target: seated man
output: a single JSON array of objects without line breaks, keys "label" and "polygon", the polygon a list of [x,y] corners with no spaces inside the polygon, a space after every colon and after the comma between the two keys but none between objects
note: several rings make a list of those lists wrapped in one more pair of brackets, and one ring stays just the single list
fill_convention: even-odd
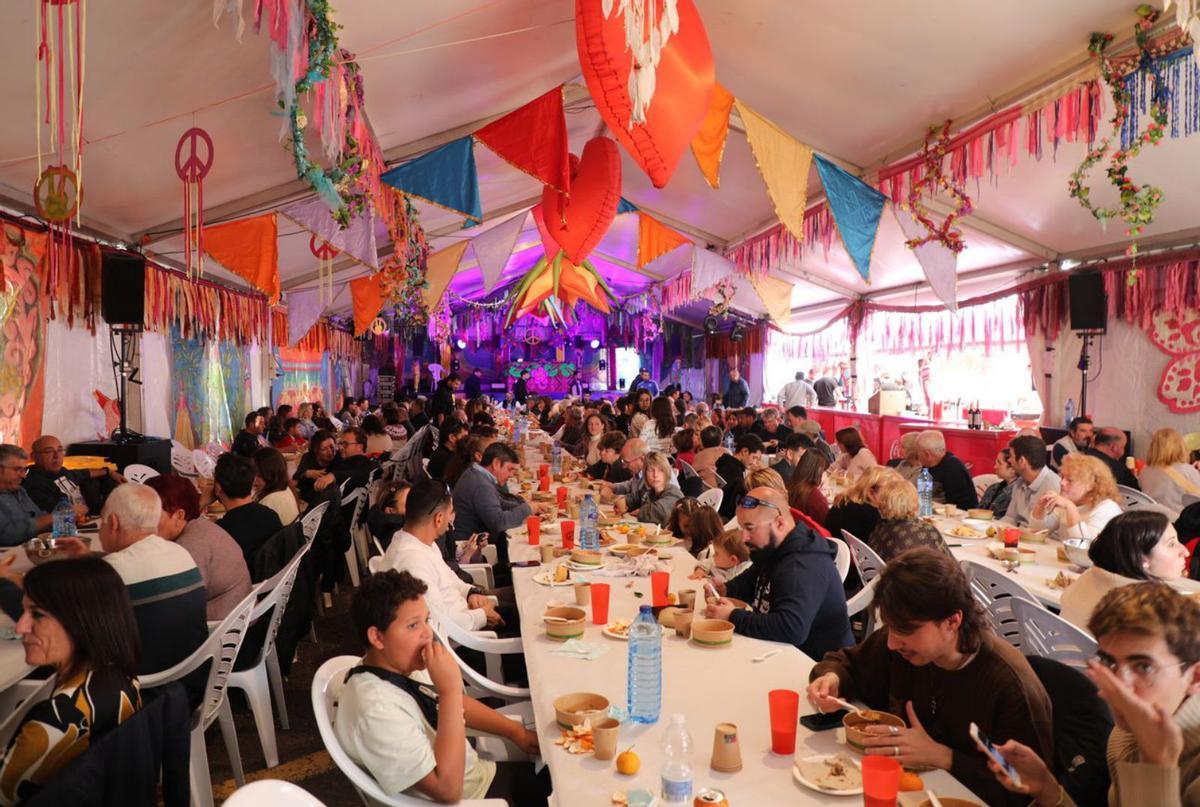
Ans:
[{"label": "seated man", "polygon": [[723,445],[723,433],[720,427],[715,425],[704,427],[700,432],[701,449],[696,452],[693,464],[694,468],[709,488],[718,487],[716,476],[716,465],[719,458],[727,452]]},{"label": "seated man", "polygon": [[625,497],[627,505],[630,501],[640,503],[645,490],[644,469],[644,458],[648,450],[645,441],[640,438],[629,438],[620,449],[620,460],[631,476],[625,481],[616,483],[602,482],[600,493],[601,501],[613,501],[618,497]]},{"label": "seated man", "polygon": [[836,460],[832,447],[823,437],[821,427],[818,422],[811,420],[804,420],[796,431],[807,436],[814,442],[816,450],[820,452],[828,464],[832,466]]},{"label": "seated man", "polygon": [[[505,621],[482,589],[478,589],[458,578],[445,560],[438,545],[455,521],[455,510],[451,495],[444,484],[437,480],[423,480],[411,489],[407,497],[404,527],[397,532],[383,557],[382,568],[408,572],[428,587],[428,599],[434,610],[464,629],[474,631],[505,625]],[[513,619],[513,629],[520,624]]]},{"label": "seated man", "polygon": [[[52,515],[46,512],[36,504],[22,485],[28,466],[28,456],[22,447],[10,444],[0,444],[0,547],[16,546],[34,537],[39,533],[51,530],[53,521]],[[87,505],[78,503],[74,507],[76,519],[83,519],[87,514]]]},{"label": "seated man", "polygon": [[952,504],[964,510],[978,507],[978,495],[969,472],[963,462],[946,449],[944,436],[938,430],[927,430],[920,433],[917,440],[918,461],[929,470],[933,480],[933,499],[940,503]]},{"label": "seated man", "polygon": [[[1116,724],[1108,738],[1107,755],[1110,780],[1109,805],[1200,805],[1200,604],[1160,582],[1142,582],[1113,589],[1099,602],[1087,625],[1100,646],[1095,658],[1090,661],[1088,673],[1112,710]],[[1014,738],[998,747],[1023,780],[1018,788],[992,764],[992,771],[1006,788],[1031,799],[1037,807],[1075,804],[1036,752]]]},{"label": "seated man", "polygon": [[1031,522],[1033,508],[1046,492],[1060,492],[1061,479],[1046,465],[1047,455],[1045,445],[1040,437],[1020,436],[1013,439],[1009,445],[1017,475],[1010,502],[1003,516],[1004,521],[1021,527]]},{"label": "seated man", "polygon": [[63,469],[65,450],[60,440],[53,435],[43,435],[34,442],[32,449],[33,462],[22,484],[32,500],[42,511],[50,513],[64,496],[73,506],[87,505],[90,510],[98,512],[102,503],[101,488],[91,480],[107,479],[114,485],[124,483],[125,479],[110,467],[76,470]]},{"label": "seated man", "polygon": [[439,445],[433,452],[426,467],[427,472],[431,478],[440,480],[444,478],[444,474],[447,465],[454,456],[460,440],[466,439],[468,432],[467,426],[455,418],[448,418],[442,423],[439,433]]},{"label": "seated man", "polygon": [[738,501],[746,491],[745,472],[750,469],[758,468],[762,462],[763,442],[756,436],[747,432],[736,439],[733,454],[726,453],[719,457],[716,464],[716,472],[725,482],[723,499],[719,512],[723,520],[727,521],[734,517]]},{"label": "seated man", "polygon": [[283,527],[277,512],[254,499],[253,486],[256,474],[254,465],[250,460],[228,452],[218,458],[214,472],[214,494],[227,511],[218,523],[236,542],[240,547],[248,569],[255,569],[254,557],[263,544]]},{"label": "seated man", "polygon": [[621,460],[620,455],[627,440],[626,436],[622,432],[614,430],[603,434],[598,444],[600,459],[592,465],[587,467],[585,474],[592,479],[614,483],[626,482],[632,476]]},{"label": "seated man", "polygon": [[1050,467],[1056,472],[1060,469],[1062,460],[1067,454],[1085,451],[1092,443],[1094,428],[1092,420],[1084,415],[1072,419],[1068,425],[1068,433],[1053,444],[1049,461]]},{"label": "seated man", "polygon": [[788,426],[782,424],[779,410],[774,408],[765,408],[762,413],[761,420],[753,425],[751,431],[763,441],[766,448],[770,450],[775,450],[781,440],[793,432]]},{"label": "seated man", "polygon": [[1135,490],[1141,489],[1137,478],[1125,463],[1125,455],[1127,438],[1124,432],[1114,427],[1103,427],[1095,433],[1091,445],[1082,452],[1100,459],[1109,467],[1117,484],[1126,486]]},{"label": "seated man", "polygon": [[796,465],[807,450],[816,446],[808,435],[790,432],[779,440],[776,453],[777,461],[769,467],[779,473],[786,487],[789,482]]},{"label": "seated man", "polygon": [[[350,481],[345,489],[346,493],[366,485],[371,474],[378,466],[376,462],[365,454],[367,439],[365,434],[360,427],[352,427],[343,431],[337,438],[338,453],[328,468],[338,486]],[[316,487],[320,490],[320,479]]]},{"label": "seated man", "polygon": [[741,497],[737,505],[737,518],[750,553],[751,565],[747,570],[723,584],[716,583],[719,592],[749,603],[752,610],[735,609],[728,600],[722,599],[709,604],[706,610],[707,617],[732,621],[736,632],[756,638],[792,644],[814,659],[853,643],[842,582],[835,565],[836,550],[832,544],[805,525],[797,525],[791,514],[785,494],[772,488],[758,487]]},{"label": "seated man", "polygon": [[[518,467],[518,455],[508,444],[494,441],[485,449],[479,462],[473,464],[463,472],[454,487],[453,498],[455,514],[453,529],[445,540],[444,552],[453,555],[454,541],[468,539],[475,533],[487,533],[491,542],[496,545],[499,565],[495,572],[507,572],[507,541],[504,535],[507,531],[523,524],[533,510],[529,504],[519,497],[509,493],[505,487],[509,479]],[[539,505],[539,511],[546,512],[551,507]]]},{"label": "seated man", "polygon": [[735,424],[727,424],[729,433],[733,435],[735,439],[745,434],[753,433],[757,424],[757,410],[753,407],[747,406],[737,411]]},{"label": "seated man", "polygon": [[249,458],[263,445],[260,439],[265,429],[265,418],[256,411],[247,414],[244,420],[244,428],[236,435],[232,445],[232,453]]},{"label": "seated man", "polygon": [[887,566],[878,580],[874,598],[884,626],[857,645],[827,654],[811,671],[807,699],[822,713],[840,708],[831,698],[858,699],[869,707],[902,716],[910,728],[869,727],[868,753],[894,757],[905,767],[926,766],[946,770],[988,805],[1024,805],[1026,800],[1007,793],[993,779],[967,730],[972,721],[994,742],[1017,740],[1034,748],[1036,755],[1050,760],[1052,749],[1051,705],[1046,691],[1023,655],[991,630],[986,614],[973,597],[968,579],[956,561],[944,553],[920,547],[898,555]]}]

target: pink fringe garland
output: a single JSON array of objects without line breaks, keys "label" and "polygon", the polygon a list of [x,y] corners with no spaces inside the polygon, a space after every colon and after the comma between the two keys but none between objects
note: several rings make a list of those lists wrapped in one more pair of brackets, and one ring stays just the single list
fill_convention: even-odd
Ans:
[{"label": "pink fringe garland", "polygon": [[681,273],[663,282],[661,298],[661,309],[663,313],[668,313],[691,302],[692,278],[690,270]]}]

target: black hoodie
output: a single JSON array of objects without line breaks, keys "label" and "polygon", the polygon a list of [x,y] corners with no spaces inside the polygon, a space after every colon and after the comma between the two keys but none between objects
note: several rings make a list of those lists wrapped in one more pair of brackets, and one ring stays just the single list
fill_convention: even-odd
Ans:
[{"label": "black hoodie", "polygon": [[792,644],[813,659],[820,660],[824,654],[853,644],[843,587],[834,562],[837,550],[830,542],[803,524],[797,524],[776,549],[752,550],[752,564],[748,569],[727,583],[726,595],[748,602],[752,611],[734,610],[729,617],[737,632],[755,638]]}]

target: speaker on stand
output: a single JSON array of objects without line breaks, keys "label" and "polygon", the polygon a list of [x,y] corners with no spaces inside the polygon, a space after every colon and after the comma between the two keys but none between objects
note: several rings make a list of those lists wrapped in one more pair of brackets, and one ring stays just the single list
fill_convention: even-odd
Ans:
[{"label": "speaker on stand", "polygon": [[1102,274],[1097,271],[1075,272],[1068,276],[1069,317],[1071,330],[1081,336],[1082,342],[1080,359],[1078,364],[1082,377],[1079,414],[1086,415],[1088,411],[1087,406],[1088,376],[1090,368],[1090,351],[1093,337],[1106,334],[1107,318],[1107,298]]},{"label": "speaker on stand", "polygon": [[110,352],[114,373],[120,416],[119,426],[111,435],[112,442],[118,444],[141,442],[146,438],[129,429],[127,423],[127,395],[129,383],[140,384],[134,362],[136,345],[135,336],[144,328],[144,309],[145,259],[142,255],[107,252],[103,254],[101,277],[101,315],[110,327]]}]

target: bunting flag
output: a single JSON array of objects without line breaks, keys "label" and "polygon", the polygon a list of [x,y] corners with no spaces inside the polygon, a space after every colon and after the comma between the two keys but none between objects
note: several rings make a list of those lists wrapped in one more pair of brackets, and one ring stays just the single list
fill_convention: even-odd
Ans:
[{"label": "bunting flag", "polygon": [[869,268],[881,216],[887,197],[858,178],[818,154],[815,158],[817,167],[834,220],[845,247],[863,280],[869,283]]},{"label": "bunting flag", "polygon": [[[929,241],[917,247],[914,251],[916,258],[923,270],[932,290],[951,312],[957,312],[956,290],[957,270],[957,254],[938,241]],[[893,204],[893,210],[898,223],[906,239],[914,239],[924,237],[927,233],[926,228],[915,220],[911,212]]]},{"label": "bunting flag", "polygon": [[473,138],[468,135],[436,149],[418,158],[392,168],[380,177],[382,181],[406,194],[467,217],[469,227],[482,221],[477,172],[473,149]]},{"label": "bunting flag", "polygon": [[719,188],[719,174],[728,132],[730,115],[735,98],[719,83],[715,83],[711,103],[704,123],[691,142],[691,150],[708,184],[714,189]]},{"label": "bunting flag", "polygon": [[675,249],[685,244],[692,243],[688,238],[644,212],[639,212],[639,228],[637,260],[637,268],[642,268],[662,255]]},{"label": "bunting flag", "polygon": [[776,214],[782,223],[797,240],[804,240],[803,220],[807,198],[808,178],[813,155],[812,150],[792,137],[735,98],[735,104],[745,127],[747,139],[772,201]]},{"label": "bunting flag", "polygon": [[526,218],[526,212],[521,212],[501,223],[494,226],[470,241],[473,250],[483,278],[483,294],[488,294],[498,281],[512,253],[516,241],[523,229]]},{"label": "bunting flag", "polygon": [[541,182],[563,193],[570,192],[570,172],[567,129],[564,116],[562,87],[559,86],[475,132],[475,138],[513,166],[529,174]]},{"label": "bunting flag", "polygon": [[471,241],[463,240],[451,246],[429,255],[426,270],[426,277],[427,285],[423,292],[423,301],[430,312],[435,311],[438,307],[449,283],[457,271],[461,258]]},{"label": "bunting flag", "polygon": [[328,306],[330,302],[322,300],[322,291],[318,288],[288,292],[286,296],[287,306],[288,346],[293,347],[304,338],[320,318]]},{"label": "bunting flag", "polygon": [[617,215],[632,212],[638,212],[639,208],[631,202],[622,196],[619,200],[617,211]]},{"label": "bunting flag", "polygon": [[375,273],[368,276],[350,281],[349,285],[351,293],[354,318],[354,332],[356,336],[365,333],[373,320],[377,317],[383,306],[386,296],[382,283],[383,273]]},{"label": "bunting flag", "polygon": [[252,286],[266,294],[271,304],[278,302],[280,295],[280,284],[278,270],[277,224],[275,212],[258,216],[206,227],[203,248],[213,258],[228,270],[247,280]]},{"label": "bunting flag", "polygon": [[766,312],[773,322],[781,328],[789,323],[791,314],[791,300],[793,284],[781,279],[767,275],[749,276],[750,284],[761,300]]},{"label": "bunting flag", "polygon": [[711,288],[726,277],[736,277],[736,267],[734,263],[724,256],[697,245],[693,251],[693,259],[691,271],[692,277],[691,286],[693,299],[699,299],[705,291]]},{"label": "bunting flag", "polygon": [[372,269],[379,269],[379,263],[375,227],[376,218],[373,212],[368,210],[353,217],[345,229],[336,221],[327,203],[319,197],[312,197],[281,208],[277,211],[302,228],[349,257]]}]

